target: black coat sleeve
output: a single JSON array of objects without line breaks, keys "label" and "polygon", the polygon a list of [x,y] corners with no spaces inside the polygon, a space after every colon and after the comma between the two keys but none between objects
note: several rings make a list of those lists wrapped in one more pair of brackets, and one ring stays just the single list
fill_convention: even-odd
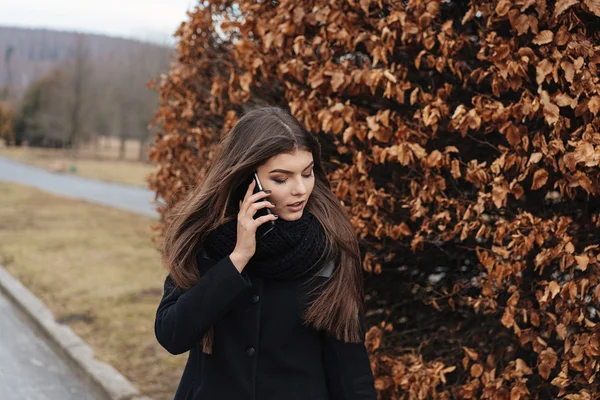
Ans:
[{"label": "black coat sleeve", "polygon": [[[229,308],[233,301],[243,290],[252,286],[248,278],[237,270],[227,255],[203,273],[197,283],[186,292],[176,285],[169,274],[166,278],[164,284],[164,293],[157,310],[155,321],[155,334],[158,341],[166,350],[173,354],[180,354],[190,350],[203,336],[207,331]],[[205,262],[215,262],[207,259],[201,259]]]},{"label": "black coat sleeve", "polygon": [[[376,400],[377,396],[374,386],[374,381],[369,358],[364,342],[364,333],[363,336],[363,341],[356,343],[347,343],[332,337],[323,331],[322,336],[322,341],[323,359],[329,392],[332,400]],[[361,323],[362,330],[364,331],[364,324]]]}]

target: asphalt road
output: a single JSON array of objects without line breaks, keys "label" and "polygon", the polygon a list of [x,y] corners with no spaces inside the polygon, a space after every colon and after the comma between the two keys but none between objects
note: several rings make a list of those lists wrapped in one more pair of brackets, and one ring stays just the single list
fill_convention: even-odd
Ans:
[{"label": "asphalt road", "polygon": [[0,290],[0,399],[5,400],[100,400],[104,398],[95,393],[93,389],[85,383],[38,333],[34,327],[30,324],[28,319]]},{"label": "asphalt road", "polygon": [[158,214],[155,210],[155,206],[152,202],[154,198],[154,192],[142,187],[137,187],[84,178],[74,175],[49,172],[43,169],[23,164],[0,156],[0,179],[8,182],[21,184],[33,187],[62,196],[85,200],[95,203],[158,218]]}]

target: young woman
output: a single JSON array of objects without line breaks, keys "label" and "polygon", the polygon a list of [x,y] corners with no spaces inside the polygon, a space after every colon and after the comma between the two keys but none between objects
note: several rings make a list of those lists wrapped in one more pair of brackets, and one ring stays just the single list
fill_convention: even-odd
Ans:
[{"label": "young woman", "polygon": [[[169,273],[164,284],[164,294],[156,312],[155,333],[161,345],[172,354],[190,353],[174,400],[376,400],[374,381],[364,341],[362,270],[358,242],[347,214],[331,190],[322,163],[320,146],[315,136],[305,130],[291,114],[278,108],[263,108],[247,112],[222,139],[205,179],[169,217],[164,243],[163,262]],[[264,190],[255,192],[254,171]],[[270,224],[273,229],[264,234]]]}]

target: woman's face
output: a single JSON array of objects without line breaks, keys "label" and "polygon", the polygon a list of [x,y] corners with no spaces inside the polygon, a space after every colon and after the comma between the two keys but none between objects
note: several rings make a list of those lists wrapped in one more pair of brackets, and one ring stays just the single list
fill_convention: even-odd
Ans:
[{"label": "woman's face", "polygon": [[[311,152],[303,150],[298,150],[292,153],[283,153],[270,158],[266,163],[257,168],[257,173],[263,189],[272,191],[268,199],[277,205],[270,210],[281,218],[287,220],[294,220],[298,219],[302,216],[304,209],[314,187],[315,179],[313,171],[313,157]],[[289,205],[300,201],[302,202],[300,209],[291,208]]]}]

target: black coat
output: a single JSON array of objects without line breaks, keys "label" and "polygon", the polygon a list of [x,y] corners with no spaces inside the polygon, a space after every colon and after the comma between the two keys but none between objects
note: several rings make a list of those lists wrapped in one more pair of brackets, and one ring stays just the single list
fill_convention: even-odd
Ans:
[{"label": "black coat", "polygon": [[[306,308],[305,296],[307,289],[297,281],[284,282],[261,279],[243,270],[241,274],[227,256],[217,262],[209,259],[203,251],[197,260],[202,278],[186,292],[175,285],[170,276],[166,277],[163,297],[156,312],[155,333],[160,344],[173,355],[191,351],[174,399],[181,400],[376,400],[373,377],[367,352],[364,343],[345,343],[302,324],[301,314]],[[202,353],[202,339],[209,326],[215,327],[212,354]],[[317,280],[328,279],[333,264],[322,269]]]}]

